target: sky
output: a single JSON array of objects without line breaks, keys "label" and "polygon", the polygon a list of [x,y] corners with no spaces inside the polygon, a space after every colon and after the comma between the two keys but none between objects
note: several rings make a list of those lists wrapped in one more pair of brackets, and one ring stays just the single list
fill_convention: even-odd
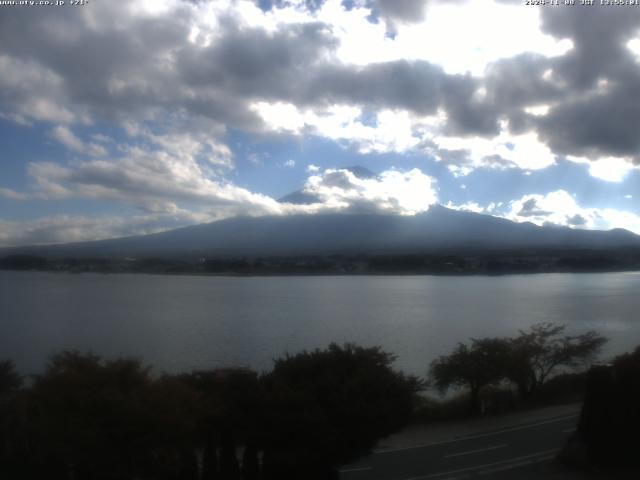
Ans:
[{"label": "sky", "polygon": [[[415,216],[435,204],[507,218],[514,221],[594,229],[625,228],[640,234],[640,6],[563,5],[530,6],[523,0],[123,0],[91,0],[82,6],[56,5],[0,5],[0,246],[67,242],[143,234],[240,215],[273,215],[372,212]],[[299,188],[316,200],[303,206],[277,201]],[[364,179],[347,168],[361,165],[376,175]]]}]

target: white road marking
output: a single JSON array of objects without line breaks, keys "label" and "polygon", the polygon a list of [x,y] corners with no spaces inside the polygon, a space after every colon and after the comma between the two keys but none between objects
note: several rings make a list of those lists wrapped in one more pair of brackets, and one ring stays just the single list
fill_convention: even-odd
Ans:
[{"label": "white road marking", "polygon": [[536,459],[531,459],[509,464],[504,466],[495,467],[487,470],[483,470],[478,472],[479,475],[485,475],[492,474],[516,468],[523,466],[527,466],[536,463],[553,459],[555,457],[555,453],[550,455],[546,455],[539,457],[534,458]]},{"label": "white road marking", "polygon": [[372,453],[376,454],[384,454],[408,450],[417,449],[463,441],[492,436],[504,433],[526,429],[557,422],[563,421],[572,418],[578,417],[579,413],[551,419],[531,424],[514,427],[511,427],[487,433],[461,437],[449,440],[418,445],[391,449],[377,450]]},{"label": "white road marking", "polygon": [[482,469],[501,465],[512,464],[509,466],[516,467],[522,465],[524,460],[531,459],[532,461],[536,457],[543,457],[545,458],[560,451],[560,449],[553,449],[539,452],[506,460],[473,466],[455,470],[426,475],[427,476],[412,477],[403,480],[426,480],[439,477]]},{"label": "white road marking", "polygon": [[498,445],[469,451],[458,453],[443,456],[445,457],[443,458],[452,458],[467,455],[473,454],[486,451],[498,449],[503,448],[507,446],[507,444],[500,444],[502,445]]},{"label": "white road marking", "polygon": [[350,472],[365,471],[370,470],[373,468],[369,466],[365,467],[360,467],[344,469],[339,470],[339,473],[346,473]]}]

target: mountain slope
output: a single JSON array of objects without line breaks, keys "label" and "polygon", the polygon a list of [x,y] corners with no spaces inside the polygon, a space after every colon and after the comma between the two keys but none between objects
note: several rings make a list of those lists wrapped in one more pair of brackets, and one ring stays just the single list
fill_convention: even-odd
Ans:
[{"label": "mountain slope", "polygon": [[455,249],[492,250],[496,249],[547,248],[577,248],[604,249],[624,247],[640,247],[640,237],[625,230],[597,231],[578,230],[562,227],[540,227],[530,223],[517,223],[491,216],[453,210],[440,206],[434,206],[427,212],[413,216],[404,216],[377,214],[328,214],[231,218],[211,223],[182,228],[152,235],[61,245],[17,248],[0,250],[0,256],[19,253],[58,257],[116,256],[120,257],[167,256],[194,257],[204,255],[276,255],[350,253],[394,253],[440,251]]}]

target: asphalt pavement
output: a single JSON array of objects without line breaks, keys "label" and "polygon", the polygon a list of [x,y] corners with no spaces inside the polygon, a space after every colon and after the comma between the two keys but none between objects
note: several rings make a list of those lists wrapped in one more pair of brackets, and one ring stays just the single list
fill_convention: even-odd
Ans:
[{"label": "asphalt pavement", "polygon": [[539,470],[543,464],[552,462],[576,426],[579,415],[579,405],[571,405],[562,408],[523,413],[475,422],[453,424],[449,428],[445,425],[436,428],[437,433],[429,432],[429,426],[422,427],[423,436],[419,431],[408,431],[381,444],[380,448],[371,455],[354,464],[343,467],[340,472],[340,479],[346,480],[447,480],[469,478],[535,478],[528,474]]}]

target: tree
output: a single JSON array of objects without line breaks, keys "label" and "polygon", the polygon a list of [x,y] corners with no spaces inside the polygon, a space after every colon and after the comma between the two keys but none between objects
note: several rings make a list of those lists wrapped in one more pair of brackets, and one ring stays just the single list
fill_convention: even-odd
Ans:
[{"label": "tree", "polygon": [[566,325],[549,322],[534,324],[528,331],[520,331],[520,335],[510,341],[510,355],[506,375],[517,387],[520,395],[525,398],[529,397],[551,376],[561,368],[574,368],[579,367],[595,357],[607,339],[592,330],[580,335],[573,336],[563,335],[566,329]]},{"label": "tree", "polygon": [[576,433],[570,438],[564,453],[565,461],[574,461],[580,456],[585,457],[593,465],[599,467],[612,467],[618,469],[630,467],[629,471],[637,472],[640,465],[638,453],[638,433],[640,429],[640,345],[634,352],[621,355],[615,358],[611,364],[592,366],[587,373],[586,393]]},{"label": "tree", "polygon": [[526,398],[530,396],[554,374],[562,368],[568,369],[577,368],[595,357],[607,339],[592,330],[576,336],[564,335],[566,326],[547,322],[533,325],[528,331],[523,331],[515,338],[494,338],[472,339],[470,346],[460,343],[451,354],[440,357],[432,362],[430,371],[433,383],[443,392],[451,386],[467,387],[470,391],[471,412],[479,412],[479,391],[485,386],[498,383],[506,379],[516,385],[521,397]]},{"label": "tree", "polygon": [[9,361],[2,361],[0,364],[0,476],[4,475],[4,468],[8,462],[7,461],[8,452],[15,446],[17,436],[12,424],[16,421],[15,408],[15,401],[19,390],[22,385],[22,378],[16,371],[13,362]]},{"label": "tree", "polygon": [[199,399],[198,426],[198,442],[204,447],[203,478],[207,480],[212,478],[237,479],[240,475],[240,467],[236,454],[236,441],[245,446],[243,465],[247,478],[254,473],[252,469],[258,465],[257,450],[257,439],[264,401],[263,389],[256,372],[243,368],[228,368],[215,370],[197,371],[179,376],[180,380],[198,393]]},{"label": "tree", "polygon": [[0,402],[4,398],[6,398],[15,393],[22,385],[22,378],[16,371],[13,362],[8,360],[0,362]]},{"label": "tree", "polygon": [[467,387],[470,392],[470,411],[477,414],[480,410],[479,395],[481,389],[485,386],[499,383],[505,376],[509,354],[509,341],[501,338],[484,338],[480,339],[471,339],[471,346],[460,343],[451,354],[441,356],[432,362],[430,368],[430,375],[433,383],[443,393],[451,386]]},{"label": "tree", "polygon": [[380,439],[405,425],[409,420],[413,410],[415,395],[421,387],[421,382],[392,369],[393,356],[377,347],[365,348],[349,344],[342,346],[333,343],[325,350],[317,350],[277,359],[272,372],[263,377],[267,394],[267,415],[263,447],[265,451],[263,478],[283,480],[291,478],[326,479],[336,476],[335,467],[354,460],[370,451]]},{"label": "tree", "polygon": [[152,379],[149,370],[135,360],[123,359],[104,361],[98,356],[73,352],[62,352],[51,359],[44,374],[37,377],[28,395],[31,441],[34,446],[30,453],[32,466],[43,470],[33,478],[51,478],[73,476],[77,478],[103,479],[145,477],[152,473],[153,478],[188,478],[185,473],[192,470],[195,462],[190,460],[190,452],[194,449],[192,440],[195,429],[195,408],[196,394],[183,383],[169,376]]}]

